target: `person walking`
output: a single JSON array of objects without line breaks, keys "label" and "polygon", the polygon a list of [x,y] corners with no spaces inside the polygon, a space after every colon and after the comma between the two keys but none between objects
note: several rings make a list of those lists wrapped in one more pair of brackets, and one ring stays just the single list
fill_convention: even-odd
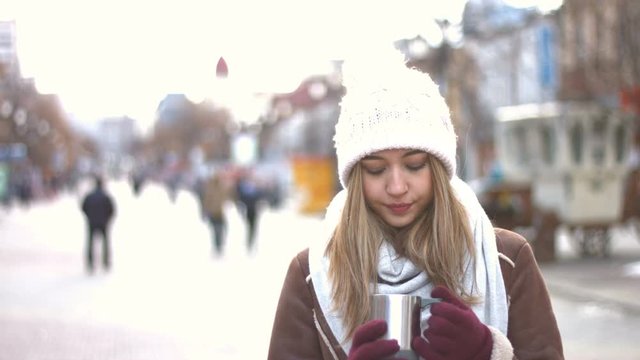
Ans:
[{"label": "person walking", "polygon": [[83,199],[81,207],[87,221],[88,227],[88,234],[85,260],[87,269],[91,274],[94,270],[94,245],[96,241],[96,237],[99,235],[102,241],[102,263],[105,270],[110,270],[111,266],[111,250],[109,232],[110,225],[115,213],[115,204],[110,194],[107,193],[104,187],[104,180],[97,175],[94,180],[94,187]]},{"label": "person walking", "polygon": [[212,248],[216,255],[222,255],[224,251],[227,222],[225,211],[225,206],[231,195],[230,189],[220,172],[216,172],[205,182],[202,197],[202,208],[203,214],[208,222],[211,229],[213,240],[213,244]]},{"label": "person walking", "polygon": [[[268,359],[339,359],[362,360],[386,359],[394,356],[434,360],[447,359],[563,359],[563,346],[547,288],[529,243],[517,233],[493,227],[470,186],[456,175],[456,137],[446,102],[428,75],[407,67],[403,60],[395,58],[372,72],[360,72],[345,62],[344,83],[347,91],[342,101],[334,138],[340,182],[343,188],[330,202],[323,220],[324,232],[291,260],[283,283],[274,319],[268,354]],[[411,340],[411,355],[400,353],[397,339],[384,339],[388,324],[383,320],[369,320],[373,294],[406,294],[441,300],[420,310],[420,328]]]},{"label": "person walking", "polygon": [[236,183],[236,195],[239,202],[239,210],[246,224],[247,234],[246,233],[247,243],[247,250],[250,251],[254,250],[257,225],[259,213],[259,203],[262,197],[262,191],[255,178],[250,170],[242,172]]}]

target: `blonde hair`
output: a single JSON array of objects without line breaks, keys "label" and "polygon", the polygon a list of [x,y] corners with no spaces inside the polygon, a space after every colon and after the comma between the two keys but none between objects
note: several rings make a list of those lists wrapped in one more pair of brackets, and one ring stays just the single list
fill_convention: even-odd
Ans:
[{"label": "blonde hair", "polygon": [[398,231],[385,224],[366,204],[363,190],[361,165],[354,166],[348,179],[348,194],[340,220],[328,245],[326,253],[330,260],[329,275],[332,281],[333,301],[334,310],[341,313],[346,330],[347,338],[351,338],[357,326],[366,322],[371,305],[369,296],[377,283],[378,250],[384,238],[389,240],[399,254],[407,258],[425,271],[434,285],[444,285],[458,294],[469,304],[477,300],[463,288],[462,279],[468,266],[475,266],[474,244],[465,208],[458,200],[450,183],[449,175],[441,162],[433,156],[429,156],[428,163],[431,170],[434,196],[433,200],[424,213],[406,228]]}]

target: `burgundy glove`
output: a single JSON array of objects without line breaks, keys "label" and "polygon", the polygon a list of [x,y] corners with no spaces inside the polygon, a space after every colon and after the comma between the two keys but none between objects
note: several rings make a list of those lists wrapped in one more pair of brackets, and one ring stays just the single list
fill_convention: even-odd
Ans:
[{"label": "burgundy glove", "polygon": [[416,336],[412,341],[412,348],[423,358],[431,360],[490,360],[493,344],[492,336],[488,327],[481,323],[473,311],[446,288],[438,285],[431,293],[432,298],[442,298],[442,302],[431,305],[431,316],[428,321],[428,327],[423,334],[426,339]]},{"label": "burgundy glove", "polygon": [[387,323],[383,320],[372,320],[359,326],[356,330],[353,339],[351,349],[349,353],[348,360],[374,360],[383,359],[391,356],[399,351],[399,346],[397,340],[390,340],[380,339],[387,331]]}]

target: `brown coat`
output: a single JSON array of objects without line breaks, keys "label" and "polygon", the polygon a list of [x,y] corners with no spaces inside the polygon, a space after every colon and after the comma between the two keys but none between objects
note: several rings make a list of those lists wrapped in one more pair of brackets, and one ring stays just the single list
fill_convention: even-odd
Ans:
[{"label": "brown coat", "polygon": [[224,207],[226,203],[232,196],[229,185],[224,180],[222,176],[218,175],[214,175],[209,179],[205,185],[203,197],[203,210],[206,215],[215,219],[220,219],[224,218]]},{"label": "brown coat", "polygon": [[[509,319],[507,336],[514,349],[515,359],[521,360],[534,359],[556,360],[564,358],[561,339],[547,288],[530,246],[522,236],[508,230],[496,229],[497,245],[501,260],[501,267],[507,293],[509,306]],[[298,254],[291,262],[285,279],[277,309],[272,331],[268,359],[276,360],[333,359],[345,360],[347,356],[333,335],[321,311],[309,277],[308,248]]]}]

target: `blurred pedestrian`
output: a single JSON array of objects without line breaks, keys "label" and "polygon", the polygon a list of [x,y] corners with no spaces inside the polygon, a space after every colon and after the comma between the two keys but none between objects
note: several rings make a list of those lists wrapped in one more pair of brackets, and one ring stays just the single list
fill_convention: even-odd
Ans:
[{"label": "blurred pedestrian", "polygon": [[166,187],[167,193],[171,202],[175,204],[177,197],[179,189],[180,181],[180,175],[178,174],[173,174],[167,180],[165,185]]},{"label": "blurred pedestrian", "polygon": [[202,208],[203,214],[210,226],[212,234],[212,249],[218,255],[222,255],[224,250],[227,225],[227,221],[225,211],[225,207],[231,196],[231,191],[230,187],[220,172],[215,172],[204,185],[202,197]]},{"label": "blurred pedestrian", "polygon": [[[493,227],[471,188],[456,175],[456,137],[447,105],[429,76],[407,67],[399,58],[394,69],[389,62],[366,78],[351,77],[348,62],[345,68],[346,95],[343,99],[334,137],[340,181],[344,189],[336,195],[327,208],[323,232],[291,261],[282,289],[274,321],[268,359],[337,359],[366,360],[391,358],[458,359],[563,359],[563,347],[546,285],[527,239],[513,232]],[[371,294],[406,294],[439,299],[437,303],[421,308],[419,329],[414,332],[410,347],[401,353],[397,339],[384,339],[388,324],[383,320],[370,320]]]},{"label": "blurred pedestrian", "polygon": [[132,171],[131,180],[131,184],[134,195],[139,196],[142,190],[142,188],[145,182],[146,178],[145,174],[143,170],[136,169]]},{"label": "blurred pedestrian", "polygon": [[251,251],[254,247],[259,213],[259,203],[262,197],[262,191],[256,179],[251,171],[247,170],[242,172],[236,183],[236,194],[239,205],[239,210],[246,224],[247,233],[246,231],[247,250]]},{"label": "blurred pedestrian", "polygon": [[102,260],[103,266],[106,270],[110,270],[111,264],[111,250],[109,232],[110,225],[115,213],[115,204],[111,196],[105,189],[103,180],[100,176],[96,176],[94,180],[94,187],[82,200],[81,208],[86,218],[88,226],[88,235],[86,247],[86,254],[85,259],[88,272],[94,272],[94,245],[98,236],[100,236],[102,243]]},{"label": "blurred pedestrian", "polygon": [[10,197],[9,194],[9,169],[6,164],[0,163],[0,202],[4,207],[8,207]]}]

